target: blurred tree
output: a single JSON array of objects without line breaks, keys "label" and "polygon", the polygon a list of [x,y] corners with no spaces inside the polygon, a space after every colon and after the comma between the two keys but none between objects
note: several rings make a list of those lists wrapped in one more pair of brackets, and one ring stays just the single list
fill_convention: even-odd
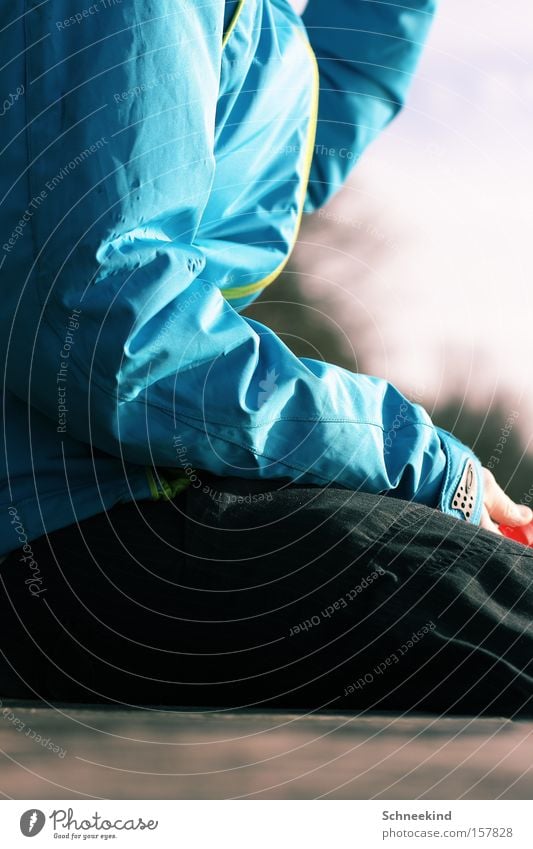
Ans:
[{"label": "blurred tree", "polygon": [[289,267],[274,284],[266,289],[258,300],[247,309],[246,315],[270,327],[297,356],[321,360],[338,364],[353,371],[358,371],[354,356],[333,318],[324,310],[318,308],[304,295],[298,272]]},{"label": "blurred tree", "polygon": [[433,413],[432,418],[435,423],[451,431],[466,444],[471,445],[483,464],[491,467],[499,484],[515,501],[528,503],[533,508],[533,456],[525,452],[518,424],[513,425],[509,406],[499,402],[485,415],[472,410],[462,403],[457,402],[438,407]]}]

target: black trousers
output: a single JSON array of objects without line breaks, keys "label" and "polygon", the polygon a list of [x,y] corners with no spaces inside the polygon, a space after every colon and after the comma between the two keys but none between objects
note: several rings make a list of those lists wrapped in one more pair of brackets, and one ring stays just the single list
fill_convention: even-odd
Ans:
[{"label": "black trousers", "polygon": [[533,551],[420,505],[341,489],[287,486],[203,475],[201,488],[190,488],[171,501],[131,503],[36,540],[32,545],[41,581],[29,589],[22,551],[13,552],[0,569],[2,656],[0,696],[19,698],[208,706],[309,708],[480,713],[533,715]]}]

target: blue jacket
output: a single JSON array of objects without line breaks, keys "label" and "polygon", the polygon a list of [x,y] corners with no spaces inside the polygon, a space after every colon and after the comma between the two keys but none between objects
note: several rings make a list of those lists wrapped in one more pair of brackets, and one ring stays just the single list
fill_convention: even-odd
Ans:
[{"label": "blue jacket", "polygon": [[[310,359],[298,359],[270,329],[242,315],[241,310],[278,277],[292,252],[303,212],[313,212],[340,187],[365,147],[400,109],[433,14],[434,1],[311,0],[302,21],[285,0],[158,0],[157,4],[131,0],[0,0],[1,91],[7,95],[1,111],[0,216],[2,303],[0,329],[5,397],[1,481],[0,555],[48,532],[132,499],[170,496],[185,485],[202,486],[201,470],[247,478],[279,478],[394,494],[478,523],[482,497],[479,462],[463,444],[433,425],[426,412],[383,380]],[[470,501],[456,493],[469,475]]]}]

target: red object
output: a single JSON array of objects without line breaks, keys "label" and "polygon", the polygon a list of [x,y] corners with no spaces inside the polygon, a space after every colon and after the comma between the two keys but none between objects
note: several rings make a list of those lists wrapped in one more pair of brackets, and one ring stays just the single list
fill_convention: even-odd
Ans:
[{"label": "red object", "polygon": [[517,542],[533,548],[533,521],[525,526],[515,527],[500,525],[499,528],[503,535]]}]

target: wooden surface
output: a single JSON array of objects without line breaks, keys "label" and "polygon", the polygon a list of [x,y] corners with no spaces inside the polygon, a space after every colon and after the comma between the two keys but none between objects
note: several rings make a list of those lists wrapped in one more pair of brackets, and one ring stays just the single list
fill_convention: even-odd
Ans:
[{"label": "wooden surface", "polygon": [[403,718],[380,715],[362,716],[331,714],[300,715],[277,712],[227,712],[144,709],[137,710],[76,706],[49,707],[4,702],[0,712],[0,742],[1,754],[0,789],[4,797],[19,799],[102,798],[121,799],[150,798],[191,799],[259,798],[456,799],[531,799],[533,795],[533,724],[498,719],[444,718],[417,715]]}]

